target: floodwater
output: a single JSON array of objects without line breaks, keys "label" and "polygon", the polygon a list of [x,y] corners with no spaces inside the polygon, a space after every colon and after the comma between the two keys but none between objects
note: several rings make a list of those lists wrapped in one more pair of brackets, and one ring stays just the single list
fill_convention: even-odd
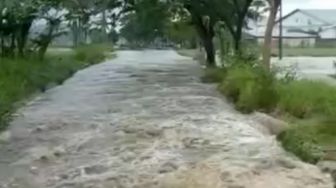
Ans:
[{"label": "floodwater", "polygon": [[332,84],[336,84],[336,80],[330,76],[332,75],[336,75],[336,57],[308,57],[298,56],[296,57],[285,57],[281,60],[276,59],[278,58],[273,58],[272,61],[274,66],[277,67],[283,68],[288,71],[292,71],[296,72],[297,77],[307,79],[325,81]]},{"label": "floodwater", "polygon": [[52,89],[34,99],[17,112],[8,133],[10,138],[0,144],[0,188],[7,188],[333,188],[330,176],[323,174],[314,166],[303,163],[283,151],[273,136],[262,133],[257,122],[235,111],[216,90],[215,86],[204,84],[199,81],[200,67],[190,59],[182,57],[171,51],[119,51],[117,58],[81,71],[63,85]]}]

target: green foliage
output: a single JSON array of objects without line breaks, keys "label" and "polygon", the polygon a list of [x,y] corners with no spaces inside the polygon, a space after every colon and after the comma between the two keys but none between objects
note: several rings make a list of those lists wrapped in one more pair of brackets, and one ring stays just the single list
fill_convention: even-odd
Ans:
[{"label": "green foliage", "polygon": [[222,68],[207,68],[204,72],[204,74],[201,79],[203,83],[221,83],[225,78],[226,74],[226,70]]},{"label": "green foliage", "polygon": [[289,83],[285,84],[279,84],[278,90],[280,98],[278,106],[279,110],[283,112],[288,113],[298,118],[307,118],[317,114],[322,114],[328,116],[336,116],[336,88],[325,83],[316,81],[300,80],[298,81],[293,81]]},{"label": "green foliage", "polygon": [[285,74],[285,79],[276,79],[275,74],[267,72],[251,61],[246,58],[239,61],[240,58],[232,58],[224,80],[219,86],[219,90],[226,96],[233,101],[237,109],[243,112],[252,112],[255,110],[263,110],[269,112],[275,111],[287,118],[291,119],[293,126],[278,136],[285,149],[293,153],[303,160],[310,163],[316,163],[321,159],[336,160],[335,154],[329,153],[323,148],[334,148],[336,144],[336,87],[319,81],[299,80],[294,80],[292,74]]},{"label": "green foliage", "polygon": [[311,163],[315,164],[316,163],[320,160],[323,154],[320,147],[319,146],[316,137],[318,136],[316,133],[315,128],[312,126],[306,126],[302,125],[300,126],[293,126],[288,130],[282,133],[278,136],[278,138],[282,143],[283,146],[286,150],[291,152],[297,156],[302,160]]},{"label": "green foliage", "polygon": [[156,0],[141,0],[134,3],[131,7],[133,11],[126,15],[121,21],[123,24],[121,31],[121,35],[129,41],[134,42],[144,43],[146,44],[151,42],[155,40],[156,38],[164,36],[164,32],[166,31],[168,20],[168,4],[162,1]]},{"label": "green foliage", "polygon": [[98,63],[102,61],[106,58],[106,53],[108,52],[112,52],[113,50],[112,46],[108,44],[93,44],[91,45],[84,45],[76,48],[75,51],[75,59],[79,61],[86,62],[93,64]]},{"label": "green foliage", "polygon": [[336,122],[335,117],[331,117],[315,116],[315,117],[307,119],[295,121],[296,126],[292,126],[287,130],[278,136],[278,138],[282,143],[286,150],[290,151],[298,156],[303,160],[307,162],[314,163],[318,162],[318,160],[336,160],[336,156],[334,152],[334,148],[336,144]]},{"label": "green foliage", "polygon": [[48,88],[50,84],[61,84],[66,79],[70,77],[78,70],[86,66],[87,62],[75,61],[70,53],[68,54],[48,55],[44,61],[40,61],[35,59],[8,59],[0,58],[0,125],[0,129],[4,129],[10,119],[12,111],[16,108],[16,104],[33,93],[39,91],[43,92]]},{"label": "green foliage", "polygon": [[255,110],[260,110],[269,112],[274,109],[276,105],[278,100],[278,96],[276,90],[275,84],[276,80],[274,75],[265,71],[262,67],[245,64],[238,64],[228,68],[226,77],[224,81],[220,84],[219,89],[223,94],[233,101],[238,109],[244,112],[251,112]]},{"label": "green foliage", "polygon": [[182,20],[171,22],[167,27],[166,36],[172,41],[181,46],[179,47],[186,48],[190,48],[192,49],[196,48],[197,44],[197,34],[193,25],[190,24],[190,20],[188,19],[184,19],[186,20]]}]

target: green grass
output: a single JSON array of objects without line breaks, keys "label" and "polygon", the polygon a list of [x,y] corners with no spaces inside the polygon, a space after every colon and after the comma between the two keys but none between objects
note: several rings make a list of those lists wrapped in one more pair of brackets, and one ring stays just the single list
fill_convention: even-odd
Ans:
[{"label": "green grass", "polygon": [[288,84],[279,87],[280,98],[278,106],[278,110],[282,112],[290,115],[291,123],[295,126],[292,126],[279,137],[279,139],[282,143],[285,149],[295,154],[303,160],[307,162],[314,163],[318,162],[320,160],[336,160],[336,88],[328,84],[322,82],[303,80],[299,81],[294,81]]},{"label": "green grass", "polygon": [[237,61],[231,66],[227,68],[225,74],[221,77],[217,76],[217,71],[213,71],[206,70],[206,74],[212,74],[216,81],[222,79],[218,87],[219,91],[229,99],[231,100],[237,109],[245,113],[249,113],[255,111],[262,111],[277,114],[279,118],[284,119],[292,125],[277,137],[286,150],[293,153],[306,162],[315,163],[321,160],[336,160],[336,87],[320,81],[298,80],[285,80],[277,79],[274,74],[266,72],[255,63],[248,64]]},{"label": "green grass", "polygon": [[207,83],[219,83],[221,82],[225,79],[226,75],[226,69],[220,68],[206,68],[202,77],[201,78],[202,82]]},{"label": "green grass", "polygon": [[92,45],[84,45],[79,47],[75,49],[75,59],[79,61],[86,62],[93,64],[103,61],[106,57],[106,53],[114,51],[111,45],[107,44],[94,44]]},{"label": "green grass", "polygon": [[327,118],[327,117],[316,116],[308,119],[302,119],[293,121],[293,125],[287,130],[279,135],[278,138],[281,142],[284,148],[290,152],[294,153],[296,155],[304,161],[309,162],[314,164],[321,160],[325,160],[336,161],[336,122],[335,118],[331,117]]},{"label": "green grass", "polygon": [[308,125],[304,124],[306,125],[298,125],[292,126],[286,131],[282,133],[278,136],[278,140],[280,140],[283,146],[287,151],[291,152],[297,156],[303,161],[315,164],[316,163],[321,159],[323,154],[321,150],[317,141],[317,137],[318,135],[315,126]]},{"label": "green grass", "polygon": [[274,109],[275,105],[277,104],[278,98],[276,91],[275,84],[275,78],[272,73],[268,73],[258,66],[253,66],[246,64],[242,64],[238,65],[235,65],[229,68],[228,68],[226,77],[225,78],[218,87],[220,92],[222,93],[234,102],[238,110],[248,113],[252,112],[256,110],[264,111],[268,112]]},{"label": "green grass", "polygon": [[289,83],[285,84],[279,84],[278,89],[279,94],[280,98],[278,106],[278,109],[283,112],[288,113],[295,117],[300,118],[310,118],[313,116],[321,115],[330,116],[336,116],[336,88],[326,83],[319,81],[315,81],[301,80],[299,81],[293,81]]},{"label": "green grass", "polygon": [[[312,48],[314,47],[308,48],[284,48],[284,52],[283,50],[284,56],[290,57],[299,56],[303,56],[320,57],[332,57],[336,56],[336,52],[335,48],[324,48],[320,47]],[[273,52],[273,54],[278,54],[278,49],[274,49]]]},{"label": "green grass", "polygon": [[[5,129],[11,118],[11,114],[16,108],[18,103],[36,92],[44,92],[50,85],[61,84],[68,78],[70,77],[77,71],[104,59],[105,58],[100,55],[89,57],[100,57],[97,59],[90,59],[91,61],[87,59],[81,60],[76,58],[77,54],[57,52],[48,54],[44,61],[40,61],[33,58],[28,58],[22,59],[18,58],[12,59],[8,59],[0,58],[0,129]],[[88,46],[86,50],[93,52]],[[104,53],[104,49],[102,51],[98,53]]]}]

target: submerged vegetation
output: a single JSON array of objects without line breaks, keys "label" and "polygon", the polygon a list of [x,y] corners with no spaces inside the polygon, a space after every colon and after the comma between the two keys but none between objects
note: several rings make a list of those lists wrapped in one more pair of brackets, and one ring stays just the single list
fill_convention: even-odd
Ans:
[{"label": "submerged vegetation", "polygon": [[[52,52],[46,55],[46,59],[41,60],[37,58],[0,58],[0,129],[4,129],[8,124],[7,124],[11,117],[12,112],[16,109],[20,102],[26,98],[37,92],[43,92],[51,86],[62,84],[65,80],[73,75],[77,71],[88,66],[102,61],[105,57],[104,53],[106,50],[102,49],[96,50],[96,45],[92,46],[86,46],[85,49],[75,50],[75,54],[73,51],[63,52]],[[85,54],[89,54],[87,58],[82,59],[78,58],[78,51]]]},{"label": "submerged vegetation", "polygon": [[295,154],[303,160],[311,163],[315,163],[321,160],[336,160],[336,156],[332,151],[336,144],[336,87],[320,81],[300,80],[279,78],[276,72],[270,72],[262,68],[257,62],[249,64],[242,63],[235,58],[237,62],[223,70],[223,68],[210,69],[206,69],[204,75],[208,80],[214,80],[219,84],[218,88],[221,93],[231,100],[237,109],[245,113],[250,113],[256,111],[265,112],[274,115],[278,118],[288,121],[291,126],[285,131],[278,135],[278,138],[282,143],[285,149]]},{"label": "submerged vegetation", "polygon": [[[109,36],[113,29],[106,30],[108,26],[103,24],[111,13],[107,13],[101,20],[96,20],[93,27],[92,17],[116,8],[118,4],[116,0],[114,5],[112,1],[108,4],[100,1],[94,2],[54,0],[2,0],[0,3],[0,109],[0,129],[5,128],[8,124],[12,113],[20,102],[31,95],[36,92],[42,92],[54,85],[61,84],[65,80],[73,75],[76,71],[85,67],[102,61],[107,54],[104,52],[112,50],[112,40]],[[106,45],[91,44],[89,39],[93,31],[95,35],[102,35],[101,39],[94,42],[99,43],[105,42]],[[59,50],[50,47],[58,44],[66,48]],[[61,40],[60,44],[56,42]]]}]

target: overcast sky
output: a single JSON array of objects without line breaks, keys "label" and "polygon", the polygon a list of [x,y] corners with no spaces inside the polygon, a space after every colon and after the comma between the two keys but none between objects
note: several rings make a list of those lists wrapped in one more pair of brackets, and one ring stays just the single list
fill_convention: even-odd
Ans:
[{"label": "overcast sky", "polygon": [[336,9],[336,0],[283,0],[284,13],[288,13],[293,10],[298,8],[307,9]]}]

